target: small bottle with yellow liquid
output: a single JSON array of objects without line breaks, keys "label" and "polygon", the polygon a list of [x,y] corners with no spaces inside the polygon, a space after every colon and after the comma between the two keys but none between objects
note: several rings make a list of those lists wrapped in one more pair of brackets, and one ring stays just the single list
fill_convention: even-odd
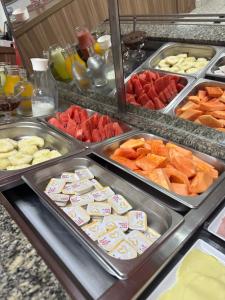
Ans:
[{"label": "small bottle with yellow liquid", "polygon": [[32,106],[31,99],[33,92],[33,86],[31,82],[27,80],[27,74],[25,69],[20,69],[19,72],[21,80],[15,86],[15,93],[17,93],[17,91],[23,90],[20,96],[21,101],[19,107],[17,108],[17,112],[19,115],[26,116],[31,116],[32,114]]},{"label": "small bottle with yellow liquid", "polygon": [[4,88],[3,86],[3,91],[6,96],[9,96],[14,95],[14,90],[15,86],[21,79],[19,73],[19,68],[16,66],[6,65],[5,68],[5,75],[6,73]]},{"label": "small bottle with yellow liquid", "polygon": [[65,59],[67,71],[70,75],[72,77],[73,81],[79,90],[86,90],[90,88],[91,86],[91,80],[88,75],[87,70],[86,64],[80,57],[77,51],[76,46],[76,45],[72,44],[74,45],[67,45],[64,50],[63,54]]}]

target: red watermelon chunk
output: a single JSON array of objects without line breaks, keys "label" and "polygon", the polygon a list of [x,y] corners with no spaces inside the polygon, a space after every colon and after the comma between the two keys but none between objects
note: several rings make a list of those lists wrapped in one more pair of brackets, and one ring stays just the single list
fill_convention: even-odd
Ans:
[{"label": "red watermelon chunk", "polygon": [[149,100],[149,98],[146,93],[143,93],[142,95],[138,97],[138,103],[142,104],[144,106]]},{"label": "red watermelon chunk", "polygon": [[101,141],[101,137],[100,133],[98,129],[94,129],[92,132],[92,140],[91,138],[92,142],[100,142]]}]

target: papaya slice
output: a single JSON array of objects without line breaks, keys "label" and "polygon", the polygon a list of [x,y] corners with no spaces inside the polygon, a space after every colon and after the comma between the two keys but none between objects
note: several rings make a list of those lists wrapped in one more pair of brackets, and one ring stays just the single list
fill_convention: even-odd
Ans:
[{"label": "papaya slice", "polygon": [[212,128],[223,127],[221,122],[212,116],[210,115],[203,115],[198,118],[198,119],[201,123],[202,124],[204,125]]},{"label": "papaya slice", "polygon": [[198,91],[197,95],[200,100],[204,100],[205,98],[206,96],[207,98],[207,92],[204,90],[198,90]]},{"label": "papaya slice", "polygon": [[150,141],[149,142],[151,146],[151,150],[152,154],[160,155],[161,156],[165,156],[165,157],[167,156],[167,152],[168,152],[166,147],[163,141],[161,140],[154,139]]},{"label": "papaya slice", "polygon": [[185,110],[181,115],[180,113],[179,117],[186,120],[193,121],[203,114],[204,113],[200,110],[194,109],[187,109],[189,110]]},{"label": "papaya slice", "polygon": [[136,150],[137,158],[139,159],[146,156],[147,154],[151,153],[151,150],[143,147],[141,147]]},{"label": "papaya slice", "polygon": [[116,156],[120,156],[125,157],[129,159],[136,159],[138,156],[137,152],[132,148],[119,148],[115,150],[114,155]]},{"label": "papaya slice", "polygon": [[196,175],[192,180],[190,186],[190,191],[191,193],[195,193],[199,194],[204,192],[211,186],[213,182],[213,178],[209,173],[205,172],[199,171]]},{"label": "papaya slice", "polygon": [[197,157],[198,156],[193,155],[193,163],[196,169],[196,171],[200,171],[207,172],[214,178],[212,179],[217,179],[219,175],[218,171],[213,167],[213,166]]},{"label": "papaya slice", "polygon": [[208,95],[209,96],[213,98],[215,97],[217,98],[223,95],[223,90],[221,88],[217,87],[205,87],[205,89]]},{"label": "papaya slice", "polygon": [[168,148],[168,150],[172,148],[172,149],[176,149],[179,153],[186,157],[190,157],[190,158],[192,157],[192,153],[191,151],[181,147],[170,142],[169,141],[166,145],[166,148]]},{"label": "papaya slice", "polygon": [[135,161],[133,160],[131,160],[125,157],[113,155],[111,155],[110,158],[115,161],[128,168],[132,170],[136,170],[139,168],[136,165]]},{"label": "papaya slice", "polygon": [[142,147],[145,143],[145,142],[144,138],[139,138],[141,139],[130,139],[125,142],[119,146],[121,147],[119,148],[131,148],[136,149],[134,148]]},{"label": "papaya slice", "polygon": [[206,111],[221,111],[225,110],[225,104],[220,102],[221,101],[210,101],[206,102],[201,102],[199,105],[199,110]]},{"label": "papaya slice", "polygon": [[158,166],[155,164],[145,156],[146,157],[143,157],[139,159],[136,160],[136,164],[138,170],[139,169],[146,171],[151,171]]},{"label": "papaya slice", "polygon": [[195,102],[193,103],[199,104],[201,100],[200,99],[198,96],[190,95],[192,96],[188,96],[187,100],[190,101]]},{"label": "papaya slice", "polygon": [[161,168],[156,168],[158,169],[155,169],[151,172],[149,173],[147,177],[152,181],[157,184],[170,191],[171,189],[171,184],[168,177],[166,172],[165,170]]},{"label": "papaya slice", "polygon": [[155,165],[156,168],[161,167],[165,167],[167,162],[167,157],[154,154],[150,153],[152,154],[148,154],[147,156],[148,160],[150,160],[151,161],[153,165]]},{"label": "papaya slice", "polygon": [[170,149],[169,152],[169,160],[172,165],[178,170],[184,174],[189,178],[193,177],[196,173],[196,169],[193,163],[192,158],[186,157],[185,157],[181,154],[175,149]]},{"label": "papaya slice", "polygon": [[169,168],[168,165],[165,169],[165,173],[166,172],[169,179],[171,183],[178,183],[185,184],[187,187],[189,192],[190,184],[190,183],[187,176],[173,167],[170,166]]},{"label": "papaya slice", "polygon": [[188,196],[189,195],[188,192],[188,188],[186,184],[178,183],[171,183],[172,191],[177,194],[184,196]]},{"label": "papaya slice", "polygon": [[194,110],[199,108],[199,105],[193,102],[189,101],[185,103],[180,109],[183,113],[184,112],[191,109],[195,109]]},{"label": "papaya slice", "polygon": [[215,111],[211,112],[211,115],[216,118],[219,119],[224,119],[225,121],[225,111]]}]

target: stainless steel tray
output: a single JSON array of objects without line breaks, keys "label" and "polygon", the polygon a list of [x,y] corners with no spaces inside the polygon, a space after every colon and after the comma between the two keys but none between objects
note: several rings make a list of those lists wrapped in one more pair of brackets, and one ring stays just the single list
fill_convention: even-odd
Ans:
[{"label": "stainless steel tray", "polygon": [[[74,140],[81,145],[86,148],[92,148],[96,146],[101,145],[109,141],[113,141],[117,139],[118,137],[122,136],[126,136],[134,132],[136,132],[140,130],[132,126],[113,118],[110,118],[114,121],[117,121],[123,129],[124,131],[124,133],[118,136],[113,137],[100,142],[90,143],[81,141],[62,131],[54,126],[48,123],[48,120],[51,118],[56,116],[57,115],[53,114],[51,115],[50,115],[42,117],[38,117],[38,119],[49,127],[55,130],[65,136],[74,141]],[[89,116],[92,116],[96,111],[90,109],[86,109],[88,113]],[[68,106],[67,108],[72,105],[76,105],[77,104],[73,103],[68,102]]]},{"label": "stainless steel tray", "polygon": [[[197,72],[192,74],[188,74],[189,76],[193,76],[197,78],[202,77],[205,73],[209,66],[214,63],[218,56],[224,49],[223,47],[208,45],[189,44],[181,43],[167,43],[157,50],[155,54],[154,54],[144,63],[144,67],[146,67],[155,68],[158,64],[161,59],[163,59],[168,56],[175,55],[182,53],[187,53],[192,56],[199,57],[204,57],[209,59],[210,60],[208,64],[203,68]],[[181,73],[177,73],[175,74],[179,74]]]},{"label": "stainless steel tray", "polygon": [[[178,98],[192,85],[195,80],[196,79],[192,76],[190,76],[183,74],[178,74],[178,75],[181,79],[181,83],[185,85],[182,91],[179,92],[171,101],[165,108],[156,111],[158,111],[164,113],[165,111],[169,109]],[[156,72],[160,74],[170,75],[174,75],[175,73],[165,71],[161,70],[157,70],[146,66],[146,62],[145,62],[142,64],[129,75],[125,80],[125,85],[132,76],[132,75],[137,74],[139,74],[147,70],[151,71],[152,72]],[[109,95],[114,96],[115,96],[116,92],[116,90],[115,88],[111,94]],[[147,61],[149,60],[148,58]]]},{"label": "stainless steel tray", "polygon": [[[217,86],[223,88],[221,89],[225,89],[225,83],[222,83],[222,82],[205,79],[198,79],[194,84],[181,95],[177,101],[173,103],[173,104],[169,109],[165,111],[165,113],[174,116],[176,116],[176,112],[175,114],[176,109],[184,105],[187,101],[187,97],[192,95],[196,95],[199,89],[201,89],[205,87],[206,86]],[[178,115],[177,117],[179,117]]]},{"label": "stainless steel tray", "polygon": [[206,73],[206,77],[209,76],[207,77],[218,79],[222,81],[225,81],[225,73],[224,76],[220,75],[214,73],[214,71],[218,69],[220,66],[225,65],[225,54],[224,52],[218,56],[216,60],[215,59],[212,65],[211,63],[211,66],[207,69]]},{"label": "stainless steel tray", "polygon": [[[157,249],[163,242],[183,221],[183,217],[171,210],[155,202],[150,195],[145,193],[127,182],[90,159],[86,157],[70,157],[62,161],[55,165],[26,173],[23,177],[23,179],[34,191],[40,198],[42,202],[56,214],[58,218],[64,222],[80,240],[93,257],[110,273],[120,279],[125,279],[132,275],[135,270],[141,267],[144,263]],[[93,241],[62,211],[44,192],[44,190],[50,178],[60,176],[62,172],[69,171],[74,171],[74,169],[88,167],[98,181],[104,185],[110,186],[115,192],[123,195],[135,209],[140,209],[146,212],[148,219],[148,225],[149,225],[160,233],[161,233],[161,237],[141,255],[134,259],[125,261],[116,259],[110,256]]]},{"label": "stainless steel tray", "polygon": [[17,140],[23,137],[34,135],[44,138],[46,147],[52,149],[58,150],[62,155],[62,156],[27,168],[13,171],[0,171],[0,191],[10,188],[18,184],[22,183],[21,174],[25,173],[28,170],[32,169],[36,169],[43,166],[59,160],[64,157],[83,151],[85,149],[81,145],[66,138],[60,134],[50,129],[45,125],[33,120],[34,121],[25,121],[13,123],[8,124],[0,126],[0,138],[11,138]]},{"label": "stainless steel tray", "polygon": [[[210,156],[194,150],[187,147],[181,146],[184,148],[191,150],[193,154],[211,164],[219,171],[220,175],[218,179],[211,185],[209,189],[200,195],[195,197],[186,196],[182,196],[167,190],[142,176],[134,172],[118,163],[110,158],[110,156],[114,150],[115,150],[123,143],[128,139],[126,138],[121,138],[113,143],[109,143],[101,147],[95,148],[94,152],[96,155],[104,159],[123,170],[130,173],[137,178],[144,182],[144,183],[153,187],[160,192],[165,194],[180,203],[186,206],[191,208],[195,208],[199,206],[207,197],[214,189],[225,177],[225,163],[215,158]],[[133,138],[158,139],[165,141],[167,140],[155,135],[144,132],[141,132],[129,137],[129,138]],[[177,144],[180,146],[182,145]]]}]

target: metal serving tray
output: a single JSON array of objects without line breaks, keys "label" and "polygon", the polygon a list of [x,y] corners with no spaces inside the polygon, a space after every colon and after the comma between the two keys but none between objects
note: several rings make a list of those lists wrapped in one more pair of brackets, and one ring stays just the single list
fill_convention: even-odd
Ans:
[{"label": "metal serving tray", "polygon": [[[145,67],[155,68],[158,65],[159,61],[163,59],[168,56],[175,55],[182,53],[187,53],[191,56],[199,57],[203,57],[208,59],[210,60],[208,64],[203,68],[197,72],[196,73],[188,74],[189,76],[193,76],[197,78],[202,77],[211,64],[213,64],[213,63],[218,56],[223,50],[224,49],[223,47],[208,45],[189,44],[181,43],[168,43],[164,45],[153,54],[144,64]],[[177,73],[175,74],[179,74],[181,73]]]},{"label": "metal serving tray", "polygon": [[[128,139],[126,138],[122,138],[112,143],[108,143],[102,146],[95,149],[94,152],[96,155],[106,160],[124,171],[128,172],[148,185],[153,187],[160,192],[164,193],[166,195],[190,208],[195,208],[199,206],[207,197],[214,189],[225,177],[225,163],[215,158],[184,146],[176,144],[184,148],[191,150],[193,154],[211,164],[219,171],[220,175],[218,179],[211,185],[209,189],[200,195],[195,197],[187,196],[182,196],[167,190],[142,176],[134,172],[118,163],[110,158],[110,155],[123,143]],[[144,132],[140,132],[129,137],[129,138],[140,139],[138,138],[153,139],[159,139],[167,142],[168,140],[162,138],[158,136]]]},{"label": "metal serving tray", "polygon": [[[126,136],[134,132],[140,131],[138,129],[132,126],[113,118],[110,118],[114,121],[117,121],[123,129],[124,131],[124,133],[118,136],[113,137],[100,142],[90,143],[81,141],[62,131],[54,126],[48,123],[48,120],[51,118],[56,116],[57,115],[53,114],[51,115],[50,115],[42,117],[38,117],[38,119],[49,127],[55,130],[65,136],[73,140],[74,142],[74,140],[81,145],[86,148],[92,148],[96,146],[104,144],[104,143],[116,140],[118,137],[122,136]],[[89,116],[91,117],[96,111],[90,109],[86,109],[88,113]],[[73,105],[75,105],[77,104],[68,102],[68,107],[64,109],[66,110],[69,106]]]},{"label": "metal serving tray", "polygon": [[[48,168],[44,168],[26,173],[23,177],[23,179],[34,191],[40,197],[41,201],[56,214],[58,218],[64,222],[80,240],[93,257],[110,273],[120,279],[127,279],[137,268],[141,267],[144,263],[159,246],[183,221],[183,217],[171,210],[162,206],[152,199],[150,195],[145,193],[127,182],[90,159],[86,157],[70,157],[60,162],[56,165],[52,165]],[[153,228],[161,234],[160,238],[140,256],[131,260],[121,260],[111,257],[84,233],[81,228],[74,223],[44,192],[45,187],[51,178],[60,176],[64,171],[73,171],[77,168],[83,168],[88,167],[98,181],[104,185],[109,186],[117,193],[121,194],[127,199],[134,209],[139,209],[145,211],[148,217],[148,225]]]},{"label": "metal serving tray", "polygon": [[225,82],[225,73],[224,76],[220,75],[214,73],[214,71],[218,69],[220,66],[225,65],[225,53],[223,52],[213,63],[208,69],[206,73],[206,77],[208,77],[218,79]]},{"label": "metal serving tray", "polygon": [[[163,113],[170,108],[177,99],[190,87],[195,80],[195,77],[182,74],[177,75],[181,78],[181,83],[185,85],[182,91],[179,92],[171,101],[165,108],[157,110],[158,111]],[[158,72],[156,73],[167,75],[174,75],[174,73],[161,70],[157,70],[153,68],[150,68],[146,66],[146,62],[145,62],[142,64],[129,75],[125,80],[125,85],[131,77],[135,74],[139,74],[145,71]],[[111,94],[111,96],[115,96],[116,92],[116,88]]]},{"label": "metal serving tray", "polygon": [[[184,105],[187,101],[188,96],[195,95],[197,94],[198,90],[203,88],[207,86],[211,86],[212,87],[216,86],[221,88],[225,90],[225,83],[222,83],[222,82],[205,79],[198,79],[191,87],[182,94],[176,102],[174,102],[172,106],[165,111],[165,113],[170,114],[168,115],[176,116],[176,109]],[[179,117],[178,115],[177,117]]]},{"label": "metal serving tray", "polygon": [[28,170],[32,169],[36,169],[40,167],[59,160],[64,157],[83,151],[85,149],[81,145],[66,138],[60,134],[50,129],[45,125],[33,120],[34,121],[25,121],[13,123],[8,124],[0,126],[0,138],[9,138],[13,139],[18,140],[24,137],[36,135],[44,138],[45,142],[45,147],[48,148],[58,150],[62,155],[62,156],[27,168],[18,170],[10,171],[0,171],[0,191],[7,189],[22,183],[21,176],[24,173]]}]

